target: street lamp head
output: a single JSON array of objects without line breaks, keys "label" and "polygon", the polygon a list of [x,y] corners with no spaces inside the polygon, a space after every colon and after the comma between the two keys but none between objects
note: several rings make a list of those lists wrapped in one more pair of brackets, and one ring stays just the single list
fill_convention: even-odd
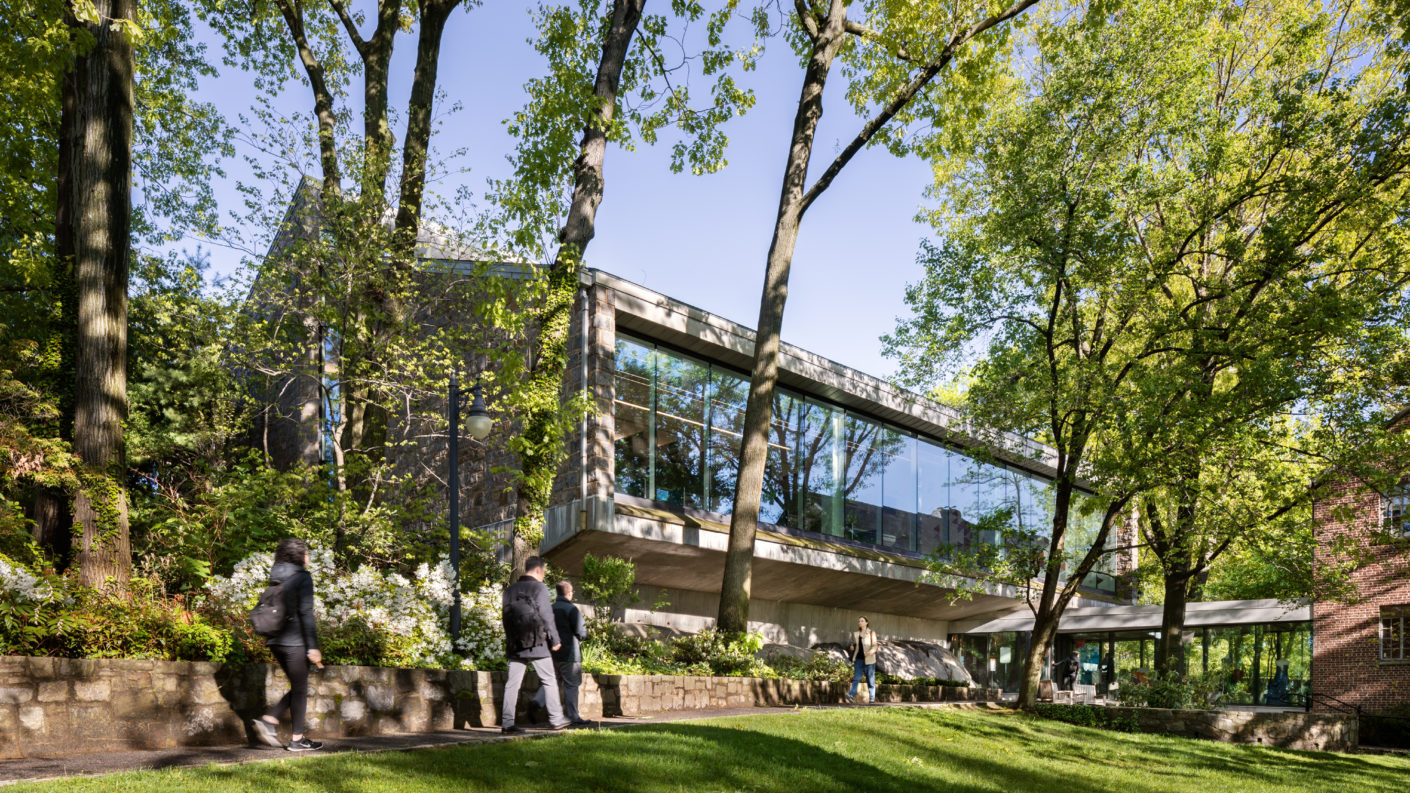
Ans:
[{"label": "street lamp head", "polygon": [[475,440],[483,440],[490,433],[493,422],[487,411],[482,392],[481,386],[477,383],[472,389],[472,404],[466,422],[467,431]]}]

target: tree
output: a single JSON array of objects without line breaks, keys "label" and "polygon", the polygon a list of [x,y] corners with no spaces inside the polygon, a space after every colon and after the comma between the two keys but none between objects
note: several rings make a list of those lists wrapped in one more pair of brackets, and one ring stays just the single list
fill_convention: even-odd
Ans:
[{"label": "tree", "polygon": [[[192,43],[189,10],[183,4],[154,0],[139,7],[134,20],[102,20],[92,3],[45,0],[10,15],[15,23],[1,44],[0,71],[14,110],[0,129],[0,156],[6,164],[5,180],[0,181],[0,202],[5,206],[0,235],[0,365],[15,371],[40,403],[56,408],[35,414],[26,430],[66,451],[73,440],[79,302],[73,260],[56,257],[62,96],[75,85],[73,69],[96,45],[91,30],[102,26],[113,35],[126,35],[132,48],[132,150],[130,154],[135,195],[132,202],[131,235],[135,245],[165,242],[184,231],[211,231],[213,218],[209,176],[219,155],[228,152],[228,132],[211,106],[190,99],[199,77],[212,73],[199,44]],[[25,495],[35,537],[60,567],[68,561],[70,540],[72,480],[59,477]],[[67,120],[81,119],[75,105]],[[113,472],[121,486],[122,471]]]},{"label": "tree", "polygon": [[[946,239],[925,249],[926,280],[907,291],[916,315],[888,339],[915,383],[935,382],[962,362],[967,345],[981,339],[987,353],[969,373],[968,408],[982,424],[1036,435],[1056,450],[1055,508],[1020,704],[1031,706],[1058,620],[1126,505],[1178,494],[1167,514],[1144,509],[1148,539],[1165,543],[1182,592],[1199,560],[1226,548],[1230,527],[1207,543],[1196,535],[1192,506],[1220,483],[1198,477],[1257,471],[1246,450],[1301,402],[1332,398],[1331,385],[1345,380],[1347,353],[1382,349],[1404,276],[1392,265],[1398,243],[1372,244],[1393,216],[1385,199],[1399,194],[1397,123],[1375,110],[1390,92],[1382,81],[1370,81],[1366,97],[1329,79],[1320,83],[1289,62],[1290,79],[1233,77],[1229,51],[1247,40],[1277,42],[1321,53],[1326,17],[1320,6],[1249,4],[1216,10],[1131,2],[1113,17],[1090,8],[1085,16],[1047,20],[1034,37],[1039,46],[1030,83],[1018,83],[979,128],[974,156],[940,164],[944,205],[933,217]],[[1069,499],[1078,475],[1096,485],[1107,506],[1101,532],[1066,578]],[[1242,85],[1249,101],[1236,111],[1220,111],[1212,95],[1237,96]],[[1355,58],[1333,48],[1338,70]]]},{"label": "tree", "polygon": [[[992,12],[988,2],[975,14],[966,9],[944,12],[878,0],[861,3],[865,24],[849,17],[847,0],[830,0],[826,7],[804,0],[796,0],[793,34],[804,62],[804,74],[782,180],[779,207],[767,257],[743,429],[739,469],[716,628],[727,633],[747,633],[754,546],[767,458],[767,445],[778,367],[780,336],[792,258],[803,215],[861,150],[875,140],[887,141],[897,152],[906,148],[901,136],[885,132],[894,119],[902,124],[919,115],[943,126],[949,114],[963,115],[965,111],[946,107],[933,81],[947,67],[963,72],[970,83],[984,86],[1003,44],[1002,25],[1035,4],[1038,0],[1020,0]],[[807,177],[829,73],[839,54],[857,74],[850,97],[869,119],[810,186]],[[970,42],[996,27],[985,46],[969,46]]]},{"label": "tree", "polygon": [[[529,359],[523,370],[522,387],[509,397],[521,420],[521,430],[509,443],[519,458],[512,543],[512,576],[537,546],[554,476],[566,453],[563,440],[586,405],[561,399],[569,330],[586,249],[595,233],[595,215],[605,193],[604,161],[609,141],[630,147],[635,137],[654,143],[661,128],[674,124],[691,137],[675,146],[672,167],[710,173],[723,165],[724,139],[719,127],[752,104],[752,94],[737,88],[727,68],[737,63],[749,69],[756,54],[752,49],[733,50],[723,43],[724,30],[738,3],[733,1],[708,17],[706,41],[699,56],[704,76],[715,78],[711,101],[703,110],[691,107],[689,85],[672,85],[671,71],[658,53],[670,21],[662,16],[643,17],[645,0],[582,0],[576,9],[566,5],[540,11],[537,49],[549,59],[551,73],[525,85],[530,101],[510,125],[523,141],[513,157],[515,175],[497,186],[495,197],[502,211],[491,227],[508,234],[515,247],[535,254],[542,250],[545,226],[564,216],[556,236],[557,250],[529,299],[534,305]],[[675,4],[676,14],[687,24],[705,16],[699,5]],[[633,95],[638,99],[618,115],[622,100]],[[571,137],[580,132],[581,138],[574,149]],[[571,193],[562,192],[571,175]]]},{"label": "tree", "polygon": [[126,0],[96,0],[90,8],[70,4],[68,25],[92,39],[91,48],[78,56],[64,80],[59,145],[56,254],[71,269],[75,308],[73,449],[86,468],[82,486],[74,498],[73,520],[82,533],[77,555],[80,582],[94,587],[111,578],[123,583],[130,574],[131,564],[124,489],[123,422],[126,418],[127,316],[126,296],[131,239],[131,194],[133,106],[133,50],[129,39],[135,27],[135,4]]}]

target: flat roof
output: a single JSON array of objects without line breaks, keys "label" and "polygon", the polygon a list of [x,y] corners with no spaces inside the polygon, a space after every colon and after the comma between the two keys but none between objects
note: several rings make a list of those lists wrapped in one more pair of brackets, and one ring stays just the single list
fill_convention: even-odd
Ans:
[{"label": "flat roof", "polygon": [[[1186,628],[1247,625],[1256,624],[1307,622],[1311,620],[1311,601],[1307,599],[1289,600],[1264,599],[1191,603],[1186,606]],[[1058,633],[1072,633],[1157,630],[1161,627],[1163,606],[1159,605],[1119,606],[1071,608],[1065,610],[1059,622]],[[951,627],[954,633],[978,634],[1033,631],[1034,617],[1027,607],[1019,610],[957,622]]]}]

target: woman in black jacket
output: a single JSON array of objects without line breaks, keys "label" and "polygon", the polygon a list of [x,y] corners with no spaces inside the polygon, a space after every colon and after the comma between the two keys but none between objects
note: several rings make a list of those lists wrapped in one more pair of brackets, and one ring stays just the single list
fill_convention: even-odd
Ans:
[{"label": "woman in black jacket", "polygon": [[262,742],[276,748],[281,746],[276,727],[285,710],[292,712],[292,739],[283,747],[290,751],[308,751],[320,749],[323,744],[305,737],[309,663],[321,666],[322,658],[319,648],[314,612],[314,593],[312,577],[307,570],[308,548],[304,541],[288,537],[278,544],[269,577],[271,583],[283,583],[288,615],[283,631],[266,642],[291,683],[290,691],[263,717],[253,722],[254,732]]}]

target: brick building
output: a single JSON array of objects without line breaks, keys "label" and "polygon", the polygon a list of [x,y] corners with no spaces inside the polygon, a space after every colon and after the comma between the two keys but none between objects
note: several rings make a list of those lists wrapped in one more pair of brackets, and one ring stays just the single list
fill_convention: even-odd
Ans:
[{"label": "brick building", "polygon": [[[1350,706],[1375,711],[1410,705],[1410,587],[1410,486],[1402,486],[1384,494],[1355,481],[1339,486],[1332,497],[1316,506],[1318,565],[1337,564],[1336,538],[1345,537],[1371,553],[1371,561],[1351,574],[1360,602],[1350,603],[1323,601],[1313,604],[1315,647],[1316,708],[1335,711]],[[1410,408],[1398,415],[1392,423],[1405,423],[1410,417]]]}]

